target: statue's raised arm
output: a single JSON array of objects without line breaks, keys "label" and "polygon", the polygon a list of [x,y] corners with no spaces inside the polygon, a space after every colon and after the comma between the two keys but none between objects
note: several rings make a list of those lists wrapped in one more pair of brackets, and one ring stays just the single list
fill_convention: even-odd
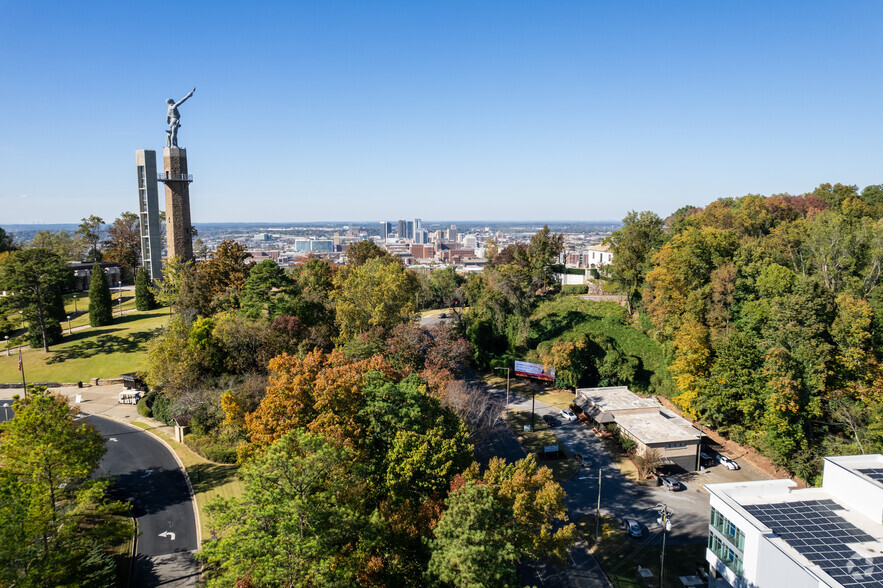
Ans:
[{"label": "statue's raised arm", "polygon": [[180,106],[182,104],[191,97],[194,93],[196,88],[194,87],[190,92],[174,105],[176,107]]},{"label": "statue's raised arm", "polygon": [[177,140],[177,133],[178,129],[181,125],[178,107],[191,97],[195,93],[195,86],[187,95],[177,102],[170,98],[166,102],[168,107],[167,114],[167,123],[171,126],[166,132],[167,136],[166,147],[178,147]]}]

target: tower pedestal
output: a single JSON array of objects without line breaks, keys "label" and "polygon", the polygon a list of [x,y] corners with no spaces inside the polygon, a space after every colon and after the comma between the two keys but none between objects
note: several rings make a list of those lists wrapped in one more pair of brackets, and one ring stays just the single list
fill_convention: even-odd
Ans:
[{"label": "tower pedestal", "polygon": [[175,147],[168,147],[163,149],[164,171],[164,176],[161,180],[165,184],[167,239],[167,256],[170,260],[175,255],[183,261],[193,260],[192,229],[189,198],[189,184],[193,179],[188,173],[186,149]]}]

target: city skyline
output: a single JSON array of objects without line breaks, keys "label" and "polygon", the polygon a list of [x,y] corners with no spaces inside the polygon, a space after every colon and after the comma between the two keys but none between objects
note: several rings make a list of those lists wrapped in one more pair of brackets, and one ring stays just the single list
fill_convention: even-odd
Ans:
[{"label": "city skyline", "polygon": [[547,219],[621,220],[629,210],[651,210],[664,217],[685,204],[704,205],[719,197],[810,191],[823,181],[865,185],[880,183],[879,108],[874,100],[881,86],[880,40],[873,26],[883,14],[878,3],[744,3],[728,6],[691,2],[668,6],[632,2],[628,6],[566,2],[536,8],[508,3],[398,3],[270,4],[254,7],[197,3],[138,7],[103,1],[86,10],[71,4],[5,3],[0,42],[5,88],[0,104],[9,115],[0,142],[0,224],[71,223],[93,213],[109,220],[138,206],[133,160],[135,149],[161,149],[164,140],[166,97],[178,99],[195,85],[200,89],[181,109],[180,145],[189,150],[193,223],[287,219],[292,222],[347,221],[365,223],[385,218],[446,218],[454,221]]}]

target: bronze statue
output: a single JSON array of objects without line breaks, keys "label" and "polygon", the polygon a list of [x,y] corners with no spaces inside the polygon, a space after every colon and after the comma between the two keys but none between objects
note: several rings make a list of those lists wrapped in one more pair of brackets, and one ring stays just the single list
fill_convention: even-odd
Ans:
[{"label": "bronze statue", "polygon": [[166,147],[178,147],[177,140],[177,130],[181,126],[178,108],[181,105],[193,95],[195,91],[195,86],[187,95],[177,102],[170,98],[166,100],[168,107],[167,118],[167,122],[171,127],[167,130]]}]

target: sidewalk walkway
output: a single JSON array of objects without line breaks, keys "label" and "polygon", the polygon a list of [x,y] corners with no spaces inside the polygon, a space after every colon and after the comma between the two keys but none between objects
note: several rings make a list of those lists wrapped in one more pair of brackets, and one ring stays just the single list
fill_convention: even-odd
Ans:
[{"label": "sidewalk walkway", "polygon": [[[166,439],[174,439],[174,428],[156,420],[139,415],[136,406],[131,404],[119,404],[119,393],[126,389],[122,383],[96,386],[84,385],[83,389],[76,386],[65,386],[48,388],[52,392],[58,393],[67,397],[71,406],[77,407],[82,411],[97,416],[104,417],[130,424],[134,421],[142,422],[150,426],[150,431],[159,434]],[[0,404],[11,401],[14,395],[22,396],[23,390],[19,388],[12,388],[0,389]],[[77,394],[81,395],[82,403],[76,404],[76,398]]]}]

